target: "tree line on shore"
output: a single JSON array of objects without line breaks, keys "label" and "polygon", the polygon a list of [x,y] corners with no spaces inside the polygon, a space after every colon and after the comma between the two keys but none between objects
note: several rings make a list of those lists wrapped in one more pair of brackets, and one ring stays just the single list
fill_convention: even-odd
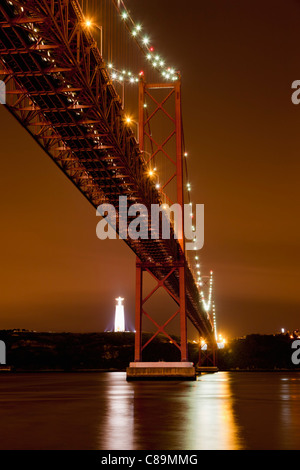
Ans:
[{"label": "tree line on shore", "polygon": [[[134,333],[47,333],[22,330],[0,330],[0,339],[6,343],[7,364],[11,366],[13,370],[61,370],[65,371],[80,370],[124,370],[134,359]],[[217,365],[220,370],[257,370],[296,369],[300,370],[300,366],[296,366],[291,359],[293,351],[291,346],[293,341],[288,334],[268,335],[253,334],[230,341],[224,348],[217,351]],[[143,353],[143,361],[166,361],[175,362],[180,361],[180,351],[170,339],[162,335],[157,335]],[[199,357],[199,345],[193,342],[189,342],[189,359],[197,365]],[[153,333],[143,333],[143,343],[147,342]],[[178,342],[179,338],[173,337]]]}]

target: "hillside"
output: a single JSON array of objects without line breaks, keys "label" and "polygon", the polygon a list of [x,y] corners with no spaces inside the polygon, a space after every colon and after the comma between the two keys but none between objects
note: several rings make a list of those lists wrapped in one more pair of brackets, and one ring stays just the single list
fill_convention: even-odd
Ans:
[{"label": "hillside", "polygon": [[[68,370],[96,369],[107,370],[111,369],[124,370],[134,358],[134,333],[88,333],[84,334],[68,333],[56,333],[7,330],[1,330],[0,339],[4,341],[6,345],[7,364],[11,366],[13,370]],[[175,361],[180,360],[178,349],[166,338],[158,335],[145,350],[143,360],[157,360]],[[143,338],[144,343],[153,335],[144,333]]]}]

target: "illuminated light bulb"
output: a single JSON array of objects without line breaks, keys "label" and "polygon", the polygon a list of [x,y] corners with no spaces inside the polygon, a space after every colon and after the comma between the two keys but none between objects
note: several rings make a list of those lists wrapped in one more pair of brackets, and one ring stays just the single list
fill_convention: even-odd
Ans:
[{"label": "illuminated light bulb", "polygon": [[149,50],[152,52],[154,51],[154,47],[152,45]]},{"label": "illuminated light bulb", "polygon": [[149,170],[149,173],[148,173],[151,178],[154,174],[153,170]]},{"label": "illuminated light bulb", "polygon": [[164,65],[164,61],[162,59],[160,62],[160,66],[163,67]]},{"label": "illuminated light bulb", "polygon": [[109,63],[108,65],[108,69],[109,67],[110,69],[113,68],[113,64],[111,63]]},{"label": "illuminated light bulb", "polygon": [[130,124],[132,121],[130,117],[126,117],[125,121],[126,121],[127,124]]},{"label": "illuminated light bulb", "polygon": [[137,35],[137,31],[135,30],[134,31],[133,29],[132,34],[134,37]]},{"label": "illuminated light bulb", "polygon": [[145,108],[147,108],[147,104],[145,102],[143,106]]},{"label": "illuminated light bulb", "polygon": [[152,59],[152,55],[150,54],[148,54],[147,57],[148,60],[151,60]]},{"label": "illuminated light bulb", "polygon": [[139,32],[142,28],[143,27],[139,24],[137,25],[136,26],[136,30]]},{"label": "illuminated light bulb", "polygon": [[128,15],[126,11],[123,11],[121,17],[122,15],[122,19],[124,19],[124,20],[128,18]]},{"label": "illuminated light bulb", "polygon": [[156,185],[156,189],[159,189],[160,188],[160,184],[158,182]]},{"label": "illuminated light bulb", "polygon": [[157,63],[155,62],[154,61],[152,65],[154,66],[152,67],[157,67]]},{"label": "illuminated light bulb", "polygon": [[145,36],[142,41],[143,41],[143,44],[148,45],[150,40],[149,39],[147,36]]},{"label": "illuminated light bulb", "polygon": [[85,24],[88,28],[91,27],[92,23],[90,20],[86,20]]},{"label": "illuminated light bulb", "polygon": [[117,78],[117,74],[115,73],[112,74],[112,79],[116,79]]},{"label": "illuminated light bulb", "polygon": [[186,151],[184,154],[184,157],[188,157],[188,153]]}]

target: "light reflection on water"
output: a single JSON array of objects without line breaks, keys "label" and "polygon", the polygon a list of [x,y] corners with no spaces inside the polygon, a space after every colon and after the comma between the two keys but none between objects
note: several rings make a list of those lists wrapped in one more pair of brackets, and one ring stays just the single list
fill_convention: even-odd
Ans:
[{"label": "light reflection on water", "polygon": [[[230,390],[227,379],[214,376],[202,376],[198,382],[132,382],[126,385],[117,374],[113,376],[109,391],[108,410],[105,423],[105,449],[150,449],[155,450],[188,449],[239,449],[236,425],[232,414]],[[99,444],[103,443],[103,427],[99,426]]]},{"label": "light reflection on water", "polygon": [[283,425],[280,428],[280,440],[283,444],[284,448],[291,449],[295,448],[294,443],[295,439],[298,439],[298,449],[300,449],[299,422],[300,424],[300,373],[299,375],[282,377],[280,385],[281,404],[280,409],[280,419]]},{"label": "light reflection on water", "polygon": [[91,449],[114,450],[186,450],[219,449],[300,449],[300,373],[266,373],[220,372],[216,374],[204,374],[195,382],[126,382],[125,373],[39,374],[6,374],[0,376],[0,419],[6,430],[0,441],[0,449]]}]

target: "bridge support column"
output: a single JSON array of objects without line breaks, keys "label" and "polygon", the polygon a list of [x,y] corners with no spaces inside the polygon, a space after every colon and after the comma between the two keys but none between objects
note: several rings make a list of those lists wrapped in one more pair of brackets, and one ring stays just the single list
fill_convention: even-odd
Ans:
[{"label": "bridge support column", "polygon": [[141,266],[136,265],[136,293],[135,316],[135,354],[134,358],[135,362],[141,362],[142,344],[142,295],[143,275]]},{"label": "bridge support column", "polygon": [[186,300],[185,277],[185,269],[184,265],[179,268],[180,298],[180,326],[181,348],[181,361],[185,363],[188,359],[187,333],[187,329],[186,306]]},{"label": "bridge support column", "polygon": [[[134,362],[142,362],[142,352],[160,332],[169,339],[171,343],[175,345],[180,350],[181,362],[186,363],[188,360],[187,334],[186,301],[185,272],[185,265],[184,261],[180,262],[175,265],[158,266],[148,263],[141,263],[137,258],[136,267],[136,293],[135,316],[135,347]],[[159,325],[155,319],[145,309],[145,304],[149,299],[159,288],[163,288],[173,299],[179,308],[173,313],[163,325]],[[156,331],[146,343],[142,345],[142,322],[143,316],[147,317],[156,327]],[[166,331],[166,327],[178,314],[180,318],[180,345]],[[143,298],[143,279],[145,271],[151,275],[157,283],[150,293]],[[172,276],[176,276],[179,281],[179,297],[172,292],[168,285],[168,281]],[[159,270],[161,274],[159,278],[153,273],[154,269]]]},{"label": "bridge support column", "polygon": [[[181,106],[181,89],[180,76],[175,83],[153,84],[147,84],[142,78],[139,87],[139,145],[152,176],[156,167],[155,163],[157,159],[164,158],[164,163],[168,168],[168,177],[155,187],[159,190],[158,202],[172,204],[176,202],[181,209],[181,218],[178,229],[177,238],[178,242],[173,251],[173,257],[159,260],[154,255],[151,262],[141,262],[138,258],[136,266],[135,347],[134,362],[127,370],[127,377],[139,378],[144,377],[156,377],[195,378],[195,368],[188,360],[187,329],[186,265],[184,231],[184,199],[183,144]],[[162,334],[168,338],[171,346],[178,348],[180,355],[180,362],[167,362],[162,367],[161,362],[148,363],[147,368],[142,361],[143,350],[156,338],[158,334]],[[177,307],[176,311],[161,326],[146,310],[145,303],[159,288],[163,288],[174,300]],[[142,344],[142,322],[144,316],[156,326],[156,332]],[[143,299],[143,276],[146,271],[156,282],[155,288]],[[166,332],[166,328],[175,317],[179,320],[180,332],[180,338],[178,342]],[[163,125],[165,120],[167,124],[165,129],[166,135],[161,143],[161,136],[153,135],[151,126],[154,119],[154,130]]]}]

